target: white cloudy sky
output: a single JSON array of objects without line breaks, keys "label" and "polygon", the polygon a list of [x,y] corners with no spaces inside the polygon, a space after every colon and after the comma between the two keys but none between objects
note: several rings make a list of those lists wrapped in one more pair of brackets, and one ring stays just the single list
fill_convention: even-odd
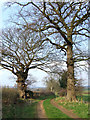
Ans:
[{"label": "white cloudy sky", "polygon": [[[14,78],[12,76],[14,75],[12,73],[6,70],[0,70],[0,84],[4,85],[2,86],[6,85],[7,87],[7,85],[14,86],[15,84],[15,80],[11,78]],[[44,78],[47,74],[44,72],[43,72],[40,70],[34,69],[36,70],[31,70],[30,72],[37,80],[37,84],[35,85],[40,87],[44,86],[42,79],[43,81],[43,76]],[[3,25],[3,19],[4,19],[8,16],[2,11],[3,3],[5,3],[7,0],[4,0],[0,1],[0,32]],[[82,72],[81,74],[80,72],[80,76],[84,81],[84,85],[88,85],[88,73],[86,72]],[[9,1],[11,0],[8,0]]]}]

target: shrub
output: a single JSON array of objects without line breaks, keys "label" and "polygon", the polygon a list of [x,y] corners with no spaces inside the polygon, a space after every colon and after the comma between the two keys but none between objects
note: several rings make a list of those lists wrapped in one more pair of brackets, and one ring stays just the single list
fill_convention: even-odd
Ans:
[{"label": "shrub", "polygon": [[61,89],[59,93],[60,96],[66,96],[67,92],[67,90],[65,89]]},{"label": "shrub", "polygon": [[15,88],[3,87],[2,90],[2,103],[7,104],[15,104],[16,103],[18,98],[19,98],[19,95],[17,89]]},{"label": "shrub", "polygon": [[75,92],[76,96],[81,95],[82,95],[83,89],[83,87],[79,85],[75,87]]}]

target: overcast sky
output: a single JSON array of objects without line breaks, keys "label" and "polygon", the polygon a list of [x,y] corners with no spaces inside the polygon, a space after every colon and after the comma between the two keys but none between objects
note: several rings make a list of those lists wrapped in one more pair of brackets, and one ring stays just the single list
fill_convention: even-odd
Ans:
[{"label": "overcast sky", "polygon": [[[4,85],[2,86],[8,86],[6,85],[13,86],[16,84],[15,79],[13,79],[13,74],[10,72],[6,70],[0,70],[0,84]],[[30,70],[29,73],[30,73],[34,76],[37,81],[36,85],[34,86],[41,87],[45,86],[45,84],[43,82],[43,78],[48,75],[44,72],[40,70],[34,69],[35,70]],[[8,18],[8,13],[6,11],[2,11],[3,5],[4,2],[8,0],[3,0],[1,1],[0,2],[0,32],[3,26],[5,26],[4,22],[2,22]],[[85,72],[81,71],[83,72],[78,75],[80,75],[80,79],[81,77],[84,81],[84,84],[82,85],[88,85],[88,72]]]}]

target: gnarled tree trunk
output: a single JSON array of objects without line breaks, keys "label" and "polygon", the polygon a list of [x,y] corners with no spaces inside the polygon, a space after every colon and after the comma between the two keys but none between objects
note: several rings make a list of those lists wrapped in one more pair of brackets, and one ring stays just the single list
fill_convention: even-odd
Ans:
[{"label": "gnarled tree trunk", "polygon": [[25,92],[27,88],[26,87],[25,83],[23,82],[19,82],[21,81],[17,82],[17,86],[20,98],[25,98]]},{"label": "gnarled tree trunk", "polygon": [[27,74],[26,74],[23,72],[18,72],[17,75],[17,79],[16,83],[17,81],[17,86],[20,98],[25,98],[26,95],[25,92],[27,89],[27,85],[25,83],[26,77],[27,79]]},{"label": "gnarled tree trunk", "polygon": [[75,86],[74,82],[75,84],[74,77],[74,67],[73,54],[73,48],[72,44],[68,44],[67,49],[67,70],[68,68],[67,72],[68,70],[67,75],[67,99],[70,101],[72,101],[76,99],[75,94]]}]

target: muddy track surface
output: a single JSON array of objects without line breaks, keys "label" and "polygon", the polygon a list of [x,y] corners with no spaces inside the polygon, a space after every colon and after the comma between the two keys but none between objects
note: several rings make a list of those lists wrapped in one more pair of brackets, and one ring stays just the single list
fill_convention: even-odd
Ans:
[{"label": "muddy track surface", "polygon": [[[43,105],[43,101],[45,100],[40,100],[42,101],[38,102],[37,109],[37,117],[40,118],[47,118],[46,113],[45,115],[45,111]],[[44,119],[47,120],[49,119]]]},{"label": "muddy track surface", "polygon": [[53,105],[65,114],[71,118],[75,119],[76,120],[85,120],[80,118],[77,116],[77,115],[70,110],[70,111],[65,108],[64,107],[57,104],[54,100],[53,98],[51,101],[52,106]]}]

